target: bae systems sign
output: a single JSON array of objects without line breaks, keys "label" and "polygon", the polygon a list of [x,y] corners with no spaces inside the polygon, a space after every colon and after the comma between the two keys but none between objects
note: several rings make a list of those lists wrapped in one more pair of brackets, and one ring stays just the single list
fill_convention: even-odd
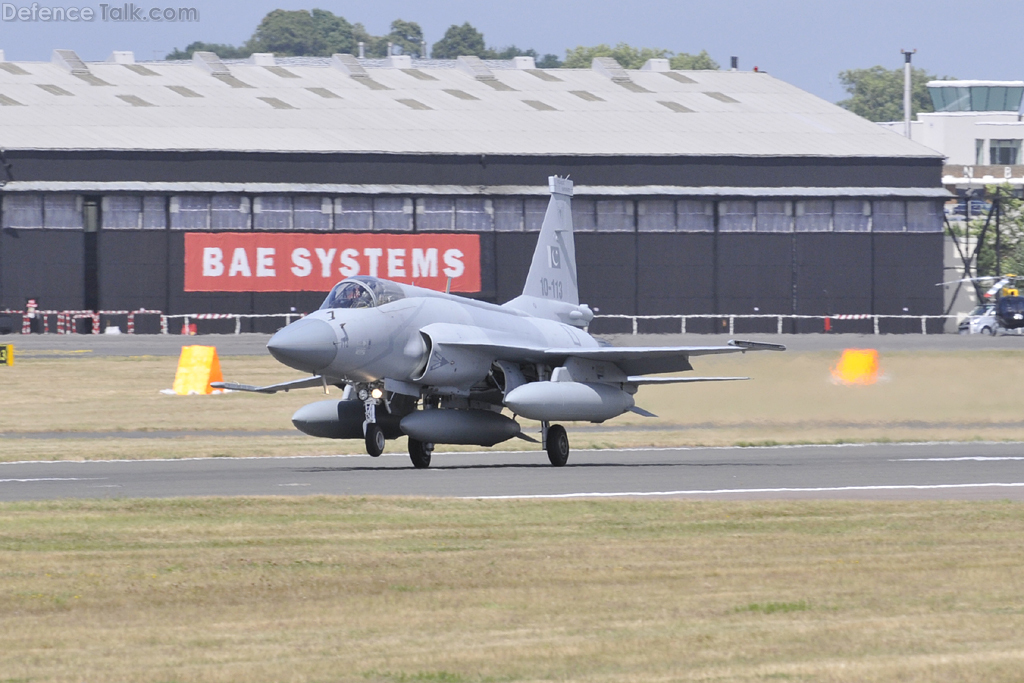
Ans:
[{"label": "bae systems sign", "polygon": [[342,234],[278,233],[185,233],[185,292],[255,292],[328,291],[341,279],[357,275],[368,275],[442,291],[451,277],[451,291],[479,292],[481,279],[479,236],[474,234],[385,234],[363,233]]}]

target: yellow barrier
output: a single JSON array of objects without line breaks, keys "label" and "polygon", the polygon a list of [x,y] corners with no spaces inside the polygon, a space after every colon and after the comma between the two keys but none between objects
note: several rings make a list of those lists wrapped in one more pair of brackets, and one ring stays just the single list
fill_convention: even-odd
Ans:
[{"label": "yellow barrier", "polygon": [[223,378],[215,346],[192,345],[182,347],[180,358],[173,386],[174,393],[179,395],[200,394],[209,394],[214,391],[209,383],[223,381]]},{"label": "yellow barrier", "polygon": [[839,383],[849,385],[855,384],[866,385],[874,384],[878,381],[879,367],[877,349],[845,349],[837,365],[831,369],[832,376]]},{"label": "yellow barrier", "polygon": [[4,345],[0,345],[0,365],[12,366],[14,363],[14,346],[11,344],[6,344]]}]

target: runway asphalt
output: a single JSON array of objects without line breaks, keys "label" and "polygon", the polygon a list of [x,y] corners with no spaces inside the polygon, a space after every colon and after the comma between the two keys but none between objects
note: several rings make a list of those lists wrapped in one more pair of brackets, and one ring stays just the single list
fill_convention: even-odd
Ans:
[{"label": "runway asphalt", "polygon": [[618,497],[735,500],[792,499],[913,499],[1024,500],[1024,443],[938,443],[729,448],[655,449],[574,451],[566,468],[552,468],[542,452],[435,453],[431,469],[414,470],[405,454],[342,456],[79,462],[31,462],[0,464],[0,502],[68,498],[119,498],[191,496],[344,495],[434,496],[464,498],[539,498]]}]

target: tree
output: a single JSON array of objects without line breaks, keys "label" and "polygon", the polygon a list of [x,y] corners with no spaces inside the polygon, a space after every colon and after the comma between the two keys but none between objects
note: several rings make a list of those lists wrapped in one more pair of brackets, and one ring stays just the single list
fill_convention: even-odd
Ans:
[{"label": "tree", "polygon": [[718,70],[721,66],[712,59],[706,50],[702,50],[699,54],[693,55],[686,53],[678,53],[670,58],[670,68],[674,70]]},{"label": "tree", "polygon": [[422,29],[418,23],[397,19],[390,24],[390,32],[386,38],[387,42],[391,42],[399,49],[395,53],[421,57],[426,57],[423,53],[423,34]]},{"label": "tree", "polygon": [[624,43],[620,43],[613,47],[603,44],[590,47],[580,46],[568,51],[563,67],[568,68],[590,68],[595,57],[612,57],[625,69],[639,69],[650,59],[670,59],[670,68],[684,70],[716,70],[721,67],[703,50],[695,56],[684,52],[676,53],[660,48],[637,48]]},{"label": "tree", "polygon": [[[865,69],[853,69],[840,72],[839,79],[851,97],[837,103],[838,105],[871,121],[898,121],[903,119],[903,99],[904,77],[903,69],[888,70],[880,65]],[[911,85],[911,104],[912,114],[932,112],[934,108],[926,86],[927,82],[938,78],[922,69],[912,68]]]},{"label": "tree", "polygon": [[433,45],[432,57],[438,59],[454,59],[460,56],[468,56],[473,55],[483,58],[490,58],[491,52],[485,46],[483,34],[466,21],[462,26],[454,25],[450,26],[441,40]]},{"label": "tree", "polygon": [[339,52],[352,53],[356,45],[352,25],[342,17],[325,10],[315,9],[311,11],[301,10],[292,11],[274,10],[265,16],[246,45],[252,52],[271,52],[281,55],[310,56],[327,56]]},{"label": "tree", "polygon": [[203,51],[213,52],[223,59],[247,58],[252,52],[244,47],[237,47],[225,44],[208,43],[197,41],[186,46],[183,50],[175,49],[170,53],[166,55],[165,59],[170,60],[190,60],[194,52]]},{"label": "tree", "polygon": [[591,47],[579,46],[566,52],[566,58],[563,64],[563,68],[590,68],[595,57],[612,57],[625,69],[639,69],[648,59],[669,57],[672,53],[666,49],[654,48],[636,48],[624,43],[619,43],[612,48],[606,44],[601,44]]}]

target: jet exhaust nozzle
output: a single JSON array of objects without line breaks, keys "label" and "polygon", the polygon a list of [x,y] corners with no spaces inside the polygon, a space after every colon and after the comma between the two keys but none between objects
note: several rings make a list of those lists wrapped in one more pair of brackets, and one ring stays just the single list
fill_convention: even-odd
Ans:
[{"label": "jet exhaust nozzle", "polygon": [[601,422],[627,412],[635,405],[633,397],[628,393],[613,385],[598,383],[537,381],[522,385],[509,392],[505,397],[504,403],[519,416],[542,421],[580,421]]},{"label": "jet exhaust nozzle", "polygon": [[315,373],[329,366],[337,354],[337,337],[331,326],[325,321],[315,318],[304,318],[288,325],[273,335],[267,344],[267,349],[275,359],[287,366],[308,372]]},{"label": "jet exhaust nozzle", "polygon": [[401,430],[412,438],[427,443],[474,445],[489,447],[515,437],[520,431],[520,425],[512,419],[499,413],[483,410],[428,409],[414,412],[404,417],[400,423]]}]

